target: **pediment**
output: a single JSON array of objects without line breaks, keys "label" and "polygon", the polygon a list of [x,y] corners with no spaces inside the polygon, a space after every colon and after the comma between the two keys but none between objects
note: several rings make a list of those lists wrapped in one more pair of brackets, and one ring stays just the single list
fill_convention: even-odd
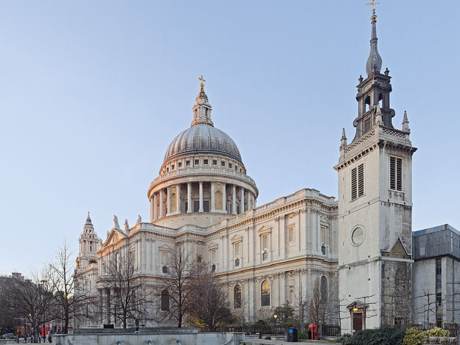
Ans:
[{"label": "pediment", "polygon": [[235,243],[244,241],[243,240],[243,237],[240,235],[239,234],[235,234],[235,235],[231,237],[231,243]]},{"label": "pediment", "polygon": [[272,228],[265,225],[263,226],[262,227],[258,229],[258,233],[259,235],[267,233],[271,233],[272,229]]},{"label": "pediment", "polygon": [[103,247],[108,246],[114,245],[116,244],[121,240],[125,239],[127,236],[119,230],[117,229],[112,229],[109,234],[108,237],[104,243]]},{"label": "pediment", "polygon": [[387,254],[387,256],[397,258],[406,259],[410,259],[410,256],[403,243],[399,237],[397,240],[390,251]]}]

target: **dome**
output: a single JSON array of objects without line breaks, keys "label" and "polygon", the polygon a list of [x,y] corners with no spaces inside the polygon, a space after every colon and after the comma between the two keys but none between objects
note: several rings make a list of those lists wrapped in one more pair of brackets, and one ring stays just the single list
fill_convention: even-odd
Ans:
[{"label": "dome", "polygon": [[197,123],[175,137],[170,144],[167,150],[164,159],[164,163],[175,157],[188,154],[216,154],[223,155],[236,160],[242,163],[241,155],[237,146],[233,140],[224,132],[207,123]]}]

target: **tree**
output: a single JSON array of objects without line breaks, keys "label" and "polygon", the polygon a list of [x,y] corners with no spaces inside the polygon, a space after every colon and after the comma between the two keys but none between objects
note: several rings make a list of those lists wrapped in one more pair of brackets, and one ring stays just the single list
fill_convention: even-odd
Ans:
[{"label": "tree", "polygon": [[309,307],[309,311],[310,321],[317,324],[323,324],[324,322],[326,310],[326,301],[324,297],[321,293],[319,280],[316,280],[313,291],[313,296],[310,301]]},{"label": "tree", "polygon": [[55,297],[58,310],[57,318],[63,320],[63,328],[62,332],[66,334],[68,333],[70,322],[73,317],[78,317],[82,306],[85,304],[92,302],[93,298],[89,297],[88,292],[81,289],[77,289],[74,272],[71,266],[71,254],[66,244],[58,251],[56,262],[50,265],[50,270],[49,274],[51,286]]},{"label": "tree", "polygon": [[273,316],[275,318],[275,322],[281,326],[286,327],[294,322],[294,309],[287,301],[284,305],[276,307]]},{"label": "tree", "polygon": [[196,263],[192,270],[192,276],[190,286],[192,299],[191,302],[190,316],[207,330],[214,331],[219,327],[227,323],[232,322],[233,318],[228,305],[227,296],[219,284],[213,272],[211,272],[206,264],[202,263]]},{"label": "tree", "polygon": [[110,254],[106,284],[114,293],[114,295],[111,301],[112,305],[108,312],[113,316],[115,321],[120,321],[123,328],[127,328],[128,320],[135,320],[137,324],[141,318],[145,315],[147,306],[149,302],[147,293],[142,288],[142,282],[136,271],[134,252],[127,246],[118,251]]},{"label": "tree", "polygon": [[8,309],[8,288],[13,278],[9,277],[0,277],[0,334],[8,333],[13,332],[16,324],[15,316],[13,310]]},{"label": "tree", "polygon": [[188,315],[192,308],[193,291],[191,287],[192,273],[192,266],[183,248],[180,246],[169,251],[169,258],[170,263],[167,267],[166,277],[162,284],[160,284],[158,294],[164,298],[165,291],[167,292],[168,304],[167,308],[161,308],[162,312],[166,313],[168,317],[177,321],[177,327],[182,328],[186,315]]},{"label": "tree", "polygon": [[48,271],[42,277],[33,279],[34,281],[18,278],[12,278],[6,287],[5,294],[8,310],[14,314],[16,318],[23,318],[30,324],[35,336],[39,334],[39,326],[54,319],[56,314],[55,301],[55,297],[53,293],[52,285],[50,281]]}]

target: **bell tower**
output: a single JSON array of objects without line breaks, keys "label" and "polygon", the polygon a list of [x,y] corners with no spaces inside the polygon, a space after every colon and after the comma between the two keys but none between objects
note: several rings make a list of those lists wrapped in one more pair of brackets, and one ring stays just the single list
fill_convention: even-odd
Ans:
[{"label": "bell tower", "polygon": [[353,122],[355,133],[353,140],[349,144],[344,129],[340,142],[340,154],[339,161],[335,168],[338,174],[339,204],[339,268],[339,292],[342,333],[351,333],[358,330],[403,324],[409,324],[411,319],[411,280],[412,260],[411,255],[412,233],[412,156],[416,149],[411,145],[409,123],[406,112],[404,112],[401,130],[393,126],[395,111],[391,108],[390,95],[392,90],[388,68],[382,73],[382,59],[377,48],[377,18],[374,0],[372,3],[370,52],[366,66],[367,78],[360,77],[357,89],[358,112]]}]

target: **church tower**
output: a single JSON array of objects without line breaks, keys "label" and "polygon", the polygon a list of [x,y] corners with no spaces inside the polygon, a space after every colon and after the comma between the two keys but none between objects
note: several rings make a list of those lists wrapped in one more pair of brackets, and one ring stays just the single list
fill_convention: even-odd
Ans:
[{"label": "church tower", "polygon": [[370,52],[366,66],[367,78],[360,77],[357,91],[358,113],[352,124],[356,128],[353,140],[348,144],[344,129],[341,140],[339,161],[335,168],[338,174],[339,198],[339,246],[338,250],[339,262],[339,290],[341,327],[343,333],[351,333],[356,330],[411,323],[411,285],[412,179],[411,175],[412,155],[416,149],[411,145],[409,124],[406,111],[404,112],[401,130],[393,126],[395,111],[391,108],[390,95],[392,90],[388,68],[382,73],[382,59],[377,48],[377,15],[374,7],[371,19],[371,29]]},{"label": "church tower", "polygon": [[78,269],[86,267],[90,263],[94,263],[97,259],[97,251],[101,243],[101,241],[95,232],[89,212],[84,225],[82,234],[80,235],[79,246],[79,254],[77,258],[77,267]]}]

